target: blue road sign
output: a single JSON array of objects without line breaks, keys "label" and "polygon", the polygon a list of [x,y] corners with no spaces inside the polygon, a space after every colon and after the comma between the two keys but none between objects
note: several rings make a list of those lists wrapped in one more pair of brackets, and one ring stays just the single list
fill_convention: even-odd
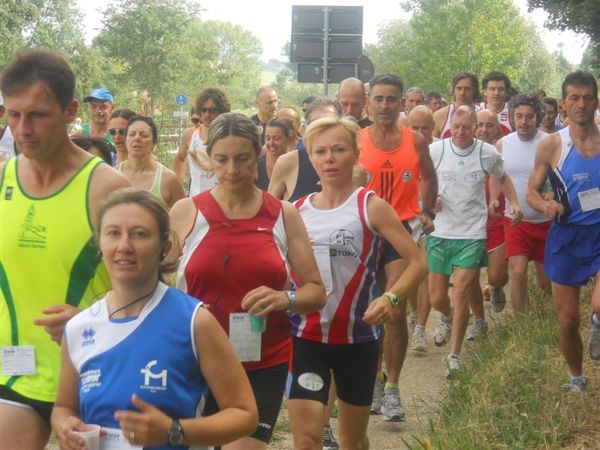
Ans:
[{"label": "blue road sign", "polygon": [[178,94],[176,97],[176,104],[179,105],[185,105],[187,102],[187,97],[183,94]]}]

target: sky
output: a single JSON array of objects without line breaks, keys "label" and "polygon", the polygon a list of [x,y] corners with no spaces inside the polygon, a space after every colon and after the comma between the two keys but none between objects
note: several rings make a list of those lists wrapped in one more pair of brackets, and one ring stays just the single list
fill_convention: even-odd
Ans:
[{"label": "sky", "polygon": [[[399,0],[330,0],[324,1],[310,0],[199,0],[202,7],[201,18],[232,22],[240,25],[251,32],[261,40],[263,48],[262,60],[266,62],[270,59],[285,59],[281,55],[281,50],[286,42],[291,39],[291,17],[292,5],[332,5],[363,6],[363,44],[375,44],[378,40],[377,32],[381,25],[392,19],[409,19],[410,15],[401,8]],[[531,13],[527,11],[526,0],[515,0],[523,16],[531,18],[541,32],[542,36],[550,51],[557,50],[562,43],[563,55],[573,64],[579,63],[588,41],[584,36],[569,32],[550,31],[542,28],[546,15],[540,8]],[[76,0],[84,15],[84,23],[86,27],[86,38],[88,42],[100,31],[101,19],[97,0]]]}]

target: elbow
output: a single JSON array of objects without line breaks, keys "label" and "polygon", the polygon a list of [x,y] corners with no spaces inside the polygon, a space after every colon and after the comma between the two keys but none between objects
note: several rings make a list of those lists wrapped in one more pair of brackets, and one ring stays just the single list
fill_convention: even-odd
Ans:
[{"label": "elbow", "polygon": [[244,416],[240,421],[240,427],[244,429],[242,431],[242,436],[249,436],[253,434],[256,430],[258,426],[259,422],[258,417],[258,412],[257,407],[255,402],[250,409],[246,409]]},{"label": "elbow", "polygon": [[327,294],[324,286],[321,281],[318,286],[318,289],[316,305],[316,309],[320,310],[321,309],[326,305],[327,301]]}]

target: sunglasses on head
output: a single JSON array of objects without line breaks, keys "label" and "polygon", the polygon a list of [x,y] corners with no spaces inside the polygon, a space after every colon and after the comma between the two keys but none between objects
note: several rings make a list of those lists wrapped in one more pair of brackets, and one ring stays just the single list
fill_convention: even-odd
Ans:
[{"label": "sunglasses on head", "polygon": [[201,121],[201,119],[197,118],[192,118],[191,121],[194,125],[198,125]]},{"label": "sunglasses on head", "polygon": [[218,108],[215,107],[207,108],[202,107],[198,109],[198,112],[203,113],[208,113],[206,112],[213,114],[218,112],[219,111]]},{"label": "sunglasses on head", "polygon": [[108,131],[110,135],[115,136],[118,134],[123,137],[126,136],[127,132],[127,129],[123,128],[118,128],[120,129],[114,128],[110,128]]}]

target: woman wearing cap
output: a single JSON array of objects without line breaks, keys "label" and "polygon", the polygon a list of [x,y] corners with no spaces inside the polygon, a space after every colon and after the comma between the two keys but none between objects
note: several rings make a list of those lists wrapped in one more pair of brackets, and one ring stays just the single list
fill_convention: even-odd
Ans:
[{"label": "woman wearing cap", "polygon": [[128,154],[128,159],[117,166],[118,170],[122,172],[134,187],[147,190],[162,200],[170,207],[174,205],[176,201],[184,197],[185,193],[181,183],[173,171],[167,168],[154,158],[153,150],[158,140],[158,133],[154,121],[149,117],[137,115],[129,119],[125,141]]}]

